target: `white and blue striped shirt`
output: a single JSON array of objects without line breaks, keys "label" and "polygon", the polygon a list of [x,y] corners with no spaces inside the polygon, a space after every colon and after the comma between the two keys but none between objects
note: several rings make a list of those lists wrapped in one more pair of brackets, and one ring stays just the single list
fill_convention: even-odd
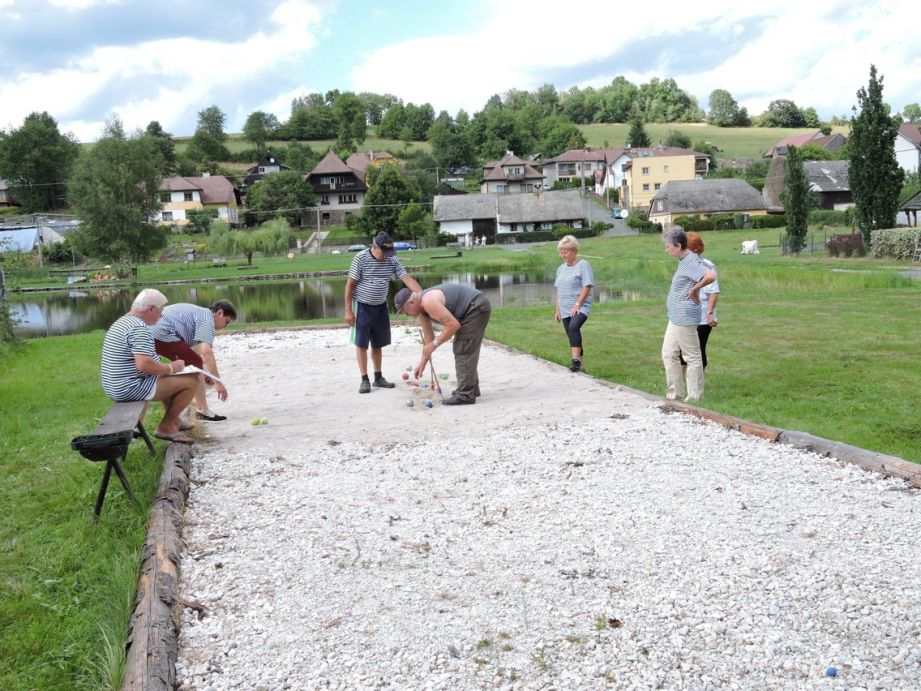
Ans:
[{"label": "white and blue striped shirt", "polygon": [[348,277],[356,281],[353,296],[356,301],[370,305],[380,305],[386,303],[389,289],[389,283],[392,278],[400,278],[408,273],[397,256],[386,258],[382,261],[375,259],[369,249],[362,251],[354,257],[350,265]]},{"label": "white and blue striped shirt", "polygon": [[206,343],[212,346],[215,337],[214,314],[210,309],[187,303],[179,303],[166,306],[160,319],[152,328],[153,337],[158,341],[167,342],[183,341],[191,347],[199,343]]},{"label": "white and blue striped shirt", "polygon": [[157,377],[140,372],[137,368],[134,358],[135,354],[147,355],[158,360],[150,327],[140,318],[127,313],[114,322],[106,334],[103,345],[101,363],[101,380],[104,391],[114,401],[129,401],[148,400],[156,385]]},{"label": "white and blue striped shirt", "polygon": [[706,273],[707,267],[702,260],[696,253],[690,251],[680,260],[672,281],[666,304],[669,319],[674,325],[683,326],[699,325],[700,320],[700,305],[691,301],[687,297],[692,287],[702,279]]},{"label": "white and blue striped shirt", "polygon": [[[574,306],[583,288],[594,285],[593,272],[592,268],[587,261],[581,259],[571,266],[565,262],[558,267],[554,284],[558,291],[560,313],[563,318],[569,317]],[[593,296],[591,289],[580,310],[586,317],[590,316]]]}]

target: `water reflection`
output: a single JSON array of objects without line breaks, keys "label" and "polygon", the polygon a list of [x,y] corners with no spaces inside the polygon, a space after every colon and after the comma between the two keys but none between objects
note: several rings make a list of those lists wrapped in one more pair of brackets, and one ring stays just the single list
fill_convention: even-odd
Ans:
[{"label": "water reflection", "polygon": [[[272,283],[264,281],[157,286],[167,297],[170,303],[183,302],[207,305],[218,299],[229,299],[238,308],[238,323],[255,323],[273,321],[295,321],[341,317],[344,313],[344,293],[346,280],[344,276]],[[75,291],[9,295],[11,312],[18,322],[17,331],[26,337],[35,337],[82,333],[105,328],[128,311],[137,291],[133,289],[100,289]],[[552,309],[555,299],[552,277],[523,273],[489,274],[460,273],[462,274],[424,275],[417,277],[423,287],[452,282],[472,285],[486,294],[494,307],[545,305]],[[595,290],[595,302],[631,300],[639,299],[635,294],[610,291],[601,286]],[[402,282],[392,282],[390,296],[402,286]]]}]

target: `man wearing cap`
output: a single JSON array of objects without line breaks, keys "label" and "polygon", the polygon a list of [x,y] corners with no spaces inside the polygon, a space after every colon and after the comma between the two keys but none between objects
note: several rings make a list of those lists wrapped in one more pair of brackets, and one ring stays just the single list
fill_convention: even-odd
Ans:
[{"label": "man wearing cap", "polygon": [[353,259],[350,266],[345,291],[345,323],[354,328],[354,341],[361,378],[359,393],[370,393],[372,385],[367,372],[367,356],[369,344],[371,348],[371,358],[375,374],[373,386],[379,388],[394,388],[394,384],[384,378],[382,372],[382,348],[391,343],[390,321],[386,302],[391,278],[400,278],[407,287],[419,293],[422,287],[409,275],[396,255],[391,235],[381,230],[374,238],[370,249],[359,252]]},{"label": "man wearing cap", "polygon": [[[394,298],[396,309],[408,315],[417,317],[424,336],[424,344],[421,359],[414,372],[416,379],[422,374],[434,351],[443,343],[453,337],[453,349],[458,386],[451,396],[443,401],[444,405],[474,404],[480,393],[478,374],[478,360],[485,331],[491,315],[491,306],[487,297],[481,292],[469,286],[454,284],[440,284],[423,291],[412,291],[408,288],[401,289]],[[431,320],[439,322],[444,328],[439,335],[435,336]]]}]

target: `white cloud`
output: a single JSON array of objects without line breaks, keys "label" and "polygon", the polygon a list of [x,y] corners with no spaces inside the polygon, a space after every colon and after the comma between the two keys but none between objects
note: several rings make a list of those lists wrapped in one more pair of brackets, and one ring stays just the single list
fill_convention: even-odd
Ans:
[{"label": "white cloud", "polygon": [[[245,80],[288,67],[315,48],[315,36],[323,16],[315,5],[304,0],[286,0],[271,15],[273,29],[268,33],[256,33],[243,42],[233,43],[186,38],[151,41],[133,46],[102,46],[61,68],[45,74],[21,74],[4,87],[4,101],[14,106],[4,107],[4,116],[16,127],[29,112],[46,110],[55,116],[64,131],[71,131],[81,140],[94,140],[105,125],[103,121],[72,120],[72,116],[110,84],[135,81],[140,87],[137,96],[113,104],[107,117],[116,114],[128,130],[145,127],[151,119],[158,119],[167,131],[175,126],[188,109],[197,111],[212,104],[210,93],[231,89]],[[221,102],[220,107],[232,109],[231,116],[239,118],[238,105]],[[228,130],[240,129],[242,122],[228,122]],[[167,81],[180,87],[164,86]]]},{"label": "white cloud", "polygon": [[[588,14],[564,9],[557,0],[536,0],[523,9],[521,3],[475,3],[469,11],[483,17],[481,28],[469,34],[452,34],[402,41],[368,53],[351,74],[354,89],[394,93],[407,101],[432,103],[435,109],[479,111],[491,95],[513,88],[531,90],[550,80],[545,76],[566,69],[590,74],[593,64],[601,66],[593,76],[585,76],[577,86],[601,86],[621,73],[636,84],[654,77],[672,77],[705,108],[711,90],[725,88],[754,114],[762,113],[771,99],[790,98],[801,107],[814,107],[826,117],[848,111],[858,87],[867,83],[870,61],[885,75],[885,96],[897,109],[918,98],[921,51],[916,36],[917,6],[914,0],[888,0],[874,4],[845,0],[808,3],[786,0],[769,3],[741,3],[731,0],[669,4],[667,17],[642,5],[597,3]],[[745,48],[712,68],[697,72],[685,70],[685,56],[699,48],[693,42],[701,33],[717,44],[723,36],[745,37],[745,32],[754,32]],[[640,72],[619,67],[652,42],[674,44],[649,59],[650,68]],[[566,89],[572,84],[555,84]]]}]

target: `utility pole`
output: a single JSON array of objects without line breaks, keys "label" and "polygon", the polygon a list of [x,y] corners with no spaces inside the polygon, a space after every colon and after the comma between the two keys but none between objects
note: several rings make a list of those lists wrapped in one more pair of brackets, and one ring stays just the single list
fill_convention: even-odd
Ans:
[{"label": "utility pole", "polygon": [[40,217],[37,215],[33,215],[33,221],[35,225],[37,232],[38,239],[39,257],[39,265],[41,268],[44,264],[43,259],[42,235],[41,227],[39,223]]}]

